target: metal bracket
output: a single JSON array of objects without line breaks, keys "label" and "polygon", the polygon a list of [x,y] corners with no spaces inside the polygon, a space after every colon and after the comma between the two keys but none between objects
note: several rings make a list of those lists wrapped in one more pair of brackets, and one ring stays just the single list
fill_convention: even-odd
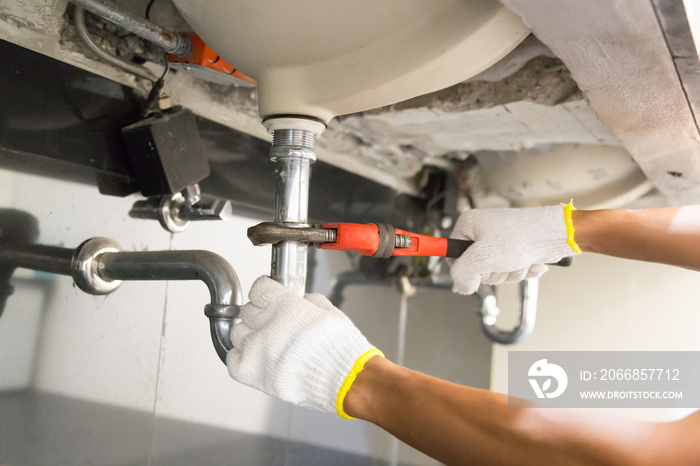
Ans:
[{"label": "metal bracket", "polygon": [[162,227],[169,232],[176,233],[184,231],[189,227],[191,221],[216,220],[228,220],[233,217],[233,208],[229,201],[218,198],[209,197],[201,194],[198,185],[187,186],[185,197],[182,193],[176,193],[172,195],[136,201],[129,212],[129,216],[134,218],[158,220]]},{"label": "metal bracket", "polygon": [[85,240],[75,251],[71,263],[72,276],[75,283],[81,290],[89,294],[98,295],[105,295],[114,291],[122,284],[122,280],[113,280],[105,279],[100,276],[98,257],[102,254],[107,253],[116,253],[122,250],[119,244],[112,240],[107,238],[98,237]]}]

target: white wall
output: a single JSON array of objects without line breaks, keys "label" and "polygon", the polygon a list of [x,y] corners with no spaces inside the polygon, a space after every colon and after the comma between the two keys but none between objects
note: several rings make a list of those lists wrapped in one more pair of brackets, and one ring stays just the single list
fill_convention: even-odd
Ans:
[{"label": "white wall", "polygon": [[[126,282],[115,292],[107,296],[90,296],[75,288],[70,277],[38,275],[52,281],[51,297],[44,305],[36,367],[29,369],[34,375],[33,386],[40,390],[157,413],[162,415],[255,433],[286,436],[290,407],[231,380],[212,347],[207,320],[202,313],[210,294],[201,282]],[[29,212],[39,220],[40,243],[73,247],[90,237],[103,236],[115,239],[125,250],[208,249],[223,255],[236,268],[244,290],[248,290],[256,277],[269,271],[269,251],[251,246],[244,233],[254,221],[240,217],[228,223],[214,222],[192,226],[187,232],[174,236],[162,229],[157,221],[129,219],[128,210],[138,197],[118,198],[100,195],[93,187],[0,170],[0,207],[11,207]],[[1,319],[0,328],[7,333],[18,332],[10,325],[15,324],[26,333],[31,321],[12,318],[26,311],[27,303],[13,295],[8,301],[6,312],[12,319]],[[16,373],[15,367],[3,366],[0,373]],[[22,272],[23,276],[37,276],[31,272]]]},{"label": "white wall", "polygon": [[14,272],[13,283],[12,305],[7,308],[0,318],[0,392],[29,389],[32,385],[39,345],[39,339],[44,314],[43,310],[46,297],[52,290],[51,281],[46,279],[36,278],[34,274],[25,274]]},{"label": "white wall", "polygon": [[[112,295],[100,297],[87,295],[73,286],[72,278],[24,271],[23,276],[44,278],[50,282],[51,293],[43,304],[43,316],[36,365],[33,369],[33,385],[41,390],[145,410],[153,409],[159,346],[159,340],[148,336],[160,334],[165,296],[165,283],[130,283]],[[0,207],[23,210],[33,215],[39,223],[40,236],[37,242],[74,248],[89,237],[103,236],[115,239],[126,249],[160,249],[168,247],[170,237],[147,223],[130,219],[127,214],[133,200],[102,196],[92,187],[0,170]],[[23,303],[12,296],[8,300],[6,313],[26,312]],[[3,320],[0,325],[5,331],[14,332],[11,323]],[[20,330],[30,324],[26,320]]]},{"label": "white wall", "polygon": [[[625,260],[588,253],[577,256],[571,268],[553,268],[541,278],[537,322],[534,332],[525,342],[513,347],[512,350],[543,350],[652,351],[700,351],[700,273],[676,267]],[[678,411],[671,409],[601,409],[594,411],[648,420],[669,420],[687,414],[689,410]],[[507,358],[509,347],[494,344],[492,367],[492,390],[507,394]],[[505,308],[514,309],[513,302]],[[508,296],[514,295],[509,288]]]}]

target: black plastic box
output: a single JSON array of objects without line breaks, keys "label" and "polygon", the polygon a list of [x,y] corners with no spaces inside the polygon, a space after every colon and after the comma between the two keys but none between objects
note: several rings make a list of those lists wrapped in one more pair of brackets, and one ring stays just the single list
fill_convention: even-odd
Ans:
[{"label": "black plastic box", "polygon": [[173,194],[209,176],[210,170],[204,151],[196,119],[193,113],[188,110],[179,109],[174,111],[151,117],[122,129],[122,136],[141,193],[147,197]]}]

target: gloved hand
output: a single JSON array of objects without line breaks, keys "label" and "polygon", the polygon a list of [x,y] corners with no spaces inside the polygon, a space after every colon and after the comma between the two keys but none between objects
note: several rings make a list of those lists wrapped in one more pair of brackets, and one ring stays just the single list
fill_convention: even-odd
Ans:
[{"label": "gloved hand", "polygon": [[[462,212],[450,237],[475,241],[451,266],[451,274],[454,284],[452,291],[463,294],[472,294],[477,290],[481,283],[493,285],[508,282],[516,282],[526,279],[538,277],[548,270],[547,263],[555,263],[565,257],[571,256],[581,251],[573,240],[573,228],[570,210],[565,221],[565,209],[575,210],[572,205],[511,209],[473,210]],[[567,221],[570,226],[567,230]]]},{"label": "gloved hand", "polygon": [[256,280],[249,294],[250,302],[243,307],[239,316],[241,322],[235,324],[231,332],[233,347],[228,353],[227,364],[231,378],[286,401],[332,413],[336,412],[343,417],[350,419],[343,411],[343,400],[353,381],[367,360],[382,353],[372,346],[345,314],[335,307],[322,295],[308,294],[302,299],[269,277],[263,276]]}]

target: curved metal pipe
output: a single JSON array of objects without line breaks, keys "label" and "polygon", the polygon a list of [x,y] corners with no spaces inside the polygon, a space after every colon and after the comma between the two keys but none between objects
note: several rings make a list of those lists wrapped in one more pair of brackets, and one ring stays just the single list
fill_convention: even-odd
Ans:
[{"label": "curved metal pipe", "polygon": [[233,347],[230,337],[230,330],[243,302],[243,295],[239,280],[233,268],[224,258],[211,252],[199,250],[123,252],[114,241],[104,238],[91,238],[75,249],[29,244],[0,244],[0,263],[14,268],[24,268],[71,276],[80,289],[91,294],[108,294],[115,290],[123,280],[202,280],[208,288],[211,302],[205,308],[205,314],[210,320],[210,330],[215,350],[225,364],[228,351]]},{"label": "curved metal pipe", "polygon": [[233,348],[233,344],[231,340],[230,333],[234,324],[234,320],[238,315],[240,311],[240,304],[224,306],[210,304],[205,307],[205,315],[209,318],[210,324],[210,332],[214,348],[223,363],[227,364],[227,353]]},{"label": "curved metal pipe", "polygon": [[84,44],[94,53],[104,60],[124,70],[142,78],[149,80],[152,82],[156,81],[156,76],[143,66],[137,65],[114,55],[104,50],[93,41],[86,27],[84,17],[84,9],[76,5],[74,11],[74,24],[78,35]]},{"label": "curved metal pipe", "polygon": [[242,289],[236,273],[229,263],[219,255],[204,250],[188,250],[184,251],[106,252],[96,257],[98,275],[103,279],[108,280],[202,280],[209,289],[211,303],[205,307],[205,315],[210,319],[210,331],[214,347],[221,360],[225,363],[228,351],[234,347],[229,336],[234,318],[238,316],[239,308],[243,303]]},{"label": "curved metal pipe", "polygon": [[344,301],[344,291],[347,286],[356,285],[373,285],[388,286],[392,283],[387,277],[370,277],[358,271],[348,271],[346,272],[340,273],[332,283],[331,290],[328,299],[333,305],[340,308]]},{"label": "curved metal pipe", "polygon": [[512,329],[507,331],[497,328],[497,320],[500,310],[498,307],[493,287],[489,285],[482,285],[478,293],[482,303],[480,311],[481,323],[482,329],[488,338],[495,342],[502,344],[513,344],[521,341],[531,334],[534,329],[536,317],[539,279],[535,278],[520,282],[520,294],[519,323]]},{"label": "curved metal pipe", "polygon": [[109,0],[69,0],[75,5],[86,10],[131,32],[136,35],[161,47],[167,52],[183,57],[189,54],[192,46],[191,41],[188,37],[170,31],[146,19],[132,13]]},{"label": "curved metal pipe", "polygon": [[[488,338],[495,342],[502,344],[512,344],[520,342],[530,335],[534,329],[536,318],[539,279],[535,278],[520,282],[520,303],[518,324],[510,330],[503,330],[497,327],[497,319],[500,313],[494,292],[494,287],[489,285],[482,285],[476,295],[481,300],[480,316],[482,329]],[[342,305],[344,298],[344,291],[347,286],[354,285],[375,285],[388,286],[396,283],[396,276],[384,275],[371,276],[356,270],[339,274],[333,283],[329,297],[330,302],[338,308]],[[411,286],[416,286],[437,289],[451,290],[451,283],[409,282]]]},{"label": "curved metal pipe", "polygon": [[436,283],[428,281],[410,280],[404,275],[396,274],[381,276],[372,276],[356,270],[340,273],[331,284],[331,290],[328,296],[329,301],[336,307],[341,307],[344,301],[344,292],[346,287],[355,285],[364,286],[398,286],[398,290],[402,293],[409,288],[423,288],[439,290],[451,290],[452,286],[450,283]]},{"label": "curved metal pipe", "polygon": [[23,268],[55,274],[67,275],[71,275],[71,264],[74,250],[66,248],[31,244],[13,244],[10,249],[4,245],[0,245],[0,264],[15,268]]},{"label": "curved metal pipe", "polygon": [[105,252],[96,256],[97,272],[101,278],[107,280],[201,280],[206,284],[210,292],[211,304],[220,305],[241,305],[243,300],[242,290],[237,276],[234,270],[226,260],[214,253],[202,250],[188,250],[180,251],[174,251],[109,252]]}]

